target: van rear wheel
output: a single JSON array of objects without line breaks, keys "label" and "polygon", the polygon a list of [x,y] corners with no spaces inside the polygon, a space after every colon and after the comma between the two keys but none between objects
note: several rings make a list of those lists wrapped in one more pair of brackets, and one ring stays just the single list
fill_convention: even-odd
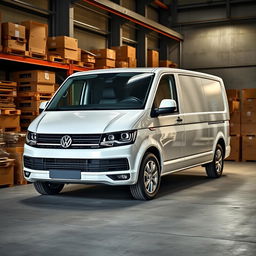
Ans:
[{"label": "van rear wheel", "polygon": [[34,182],[33,184],[37,192],[43,195],[53,195],[57,194],[63,189],[64,185],[65,184],[60,183],[42,182],[36,181],[38,182]]},{"label": "van rear wheel", "polygon": [[130,190],[133,197],[138,200],[150,200],[154,198],[157,193],[159,189],[161,180],[160,171],[160,167],[159,162],[155,155],[151,153],[146,153],[142,161],[141,167],[140,167],[138,180],[136,184],[131,186],[130,185]]},{"label": "van rear wheel", "polygon": [[212,162],[207,164],[205,168],[206,168],[206,172],[208,177],[211,178],[218,178],[222,175],[224,164],[224,152],[222,146],[219,144],[218,144],[215,151],[214,158]]}]

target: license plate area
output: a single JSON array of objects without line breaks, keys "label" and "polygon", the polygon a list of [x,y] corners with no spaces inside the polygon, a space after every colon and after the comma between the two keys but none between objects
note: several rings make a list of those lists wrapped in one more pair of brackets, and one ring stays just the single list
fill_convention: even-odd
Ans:
[{"label": "license plate area", "polygon": [[79,170],[50,170],[49,173],[49,177],[55,179],[81,179],[81,171]]}]

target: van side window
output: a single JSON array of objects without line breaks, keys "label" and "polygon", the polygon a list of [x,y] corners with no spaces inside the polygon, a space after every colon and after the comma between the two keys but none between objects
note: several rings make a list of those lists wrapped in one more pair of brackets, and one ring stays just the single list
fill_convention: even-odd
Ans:
[{"label": "van side window", "polygon": [[[178,107],[177,95],[175,82],[174,77],[173,75],[164,75],[161,79],[159,83],[157,91],[155,97],[153,105],[153,108],[157,108],[161,105],[160,104],[163,99],[174,99],[176,102]],[[174,112],[178,112],[178,108],[177,110]]]}]

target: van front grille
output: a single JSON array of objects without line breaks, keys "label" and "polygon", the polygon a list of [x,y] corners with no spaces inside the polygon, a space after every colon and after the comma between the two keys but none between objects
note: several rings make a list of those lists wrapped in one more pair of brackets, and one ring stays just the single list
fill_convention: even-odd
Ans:
[{"label": "van front grille", "polygon": [[43,148],[62,148],[60,142],[62,137],[66,135],[69,135],[72,139],[72,145],[69,147],[70,149],[75,148],[95,148],[99,147],[100,140],[101,138],[101,134],[39,134],[41,133],[37,134],[37,143],[36,147]]},{"label": "van front grille", "polygon": [[129,166],[128,159],[124,158],[104,159],[83,159],[49,158],[36,158],[32,157],[24,156],[24,167],[34,170],[79,170],[83,172],[103,172],[118,171],[129,170]]}]

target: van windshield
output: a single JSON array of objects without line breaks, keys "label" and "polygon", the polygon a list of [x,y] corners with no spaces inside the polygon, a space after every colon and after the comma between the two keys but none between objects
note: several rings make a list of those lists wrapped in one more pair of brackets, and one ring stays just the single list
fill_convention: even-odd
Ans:
[{"label": "van windshield", "polygon": [[115,73],[95,74],[72,77],[67,80],[63,85],[47,107],[46,111],[85,110],[101,110],[134,109],[140,109],[144,108],[151,85],[154,77],[154,73],[124,72],[119,73]]}]

